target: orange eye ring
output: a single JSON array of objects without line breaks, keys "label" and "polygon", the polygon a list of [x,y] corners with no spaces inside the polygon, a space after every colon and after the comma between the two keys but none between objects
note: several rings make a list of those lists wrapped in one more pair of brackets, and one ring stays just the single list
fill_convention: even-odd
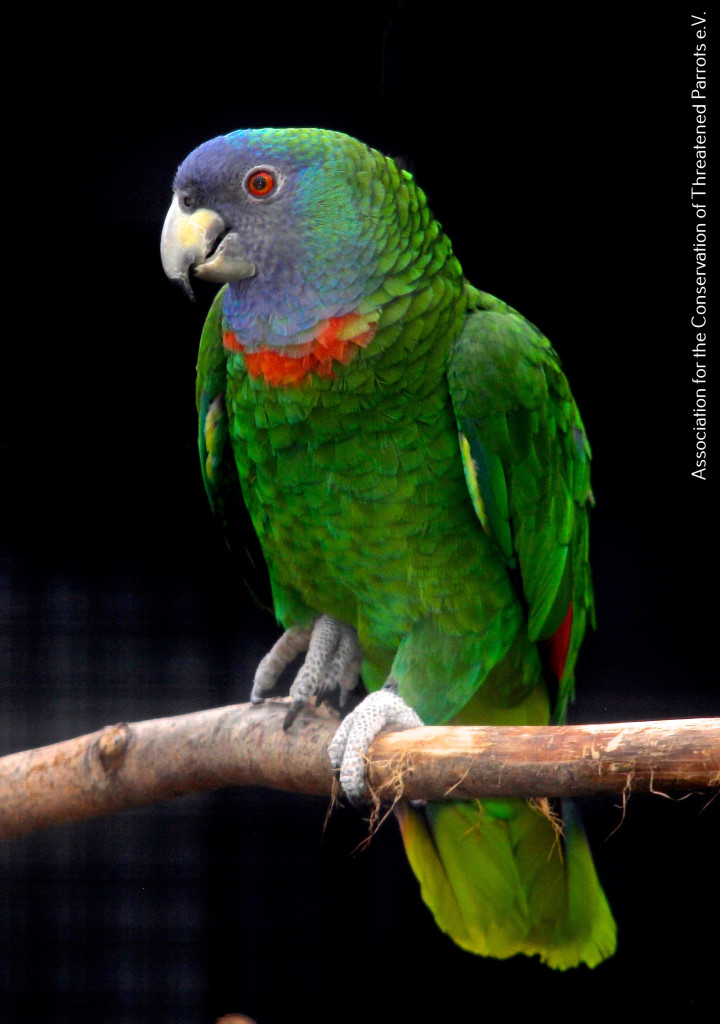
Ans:
[{"label": "orange eye ring", "polygon": [[262,198],[268,195],[274,190],[276,183],[275,178],[269,170],[261,168],[256,170],[251,171],[246,180],[246,187],[250,194],[256,197]]}]

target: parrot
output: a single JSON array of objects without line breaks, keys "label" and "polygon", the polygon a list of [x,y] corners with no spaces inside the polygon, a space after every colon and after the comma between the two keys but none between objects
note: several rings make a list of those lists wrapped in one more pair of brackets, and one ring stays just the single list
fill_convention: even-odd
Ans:
[{"label": "parrot", "polygon": [[[543,333],[510,306],[471,285],[415,178],[402,164],[348,135],[325,128],[246,128],[206,141],[191,152],[177,169],[160,245],[163,268],[192,298],[194,278],[220,285],[202,330],[197,368],[198,439],[202,476],[212,509],[228,532],[242,510],[262,550],[281,636],[257,667],[250,701],[261,704],[293,659],[305,656],[291,686],[286,729],[304,705],[334,693],[342,704],[361,679],[367,694],[341,721],[328,753],[350,802],[363,802],[365,753],[380,730],[425,724],[538,725],[562,722],[573,694],[575,664],[586,627],[595,621],[588,541],[590,451],[582,421],[556,353]],[[520,798],[399,804],[396,810],[407,857],[437,926],[465,951],[502,960],[522,953],[558,970],[599,964],[615,952],[616,927],[575,808],[564,802],[561,815]]]}]

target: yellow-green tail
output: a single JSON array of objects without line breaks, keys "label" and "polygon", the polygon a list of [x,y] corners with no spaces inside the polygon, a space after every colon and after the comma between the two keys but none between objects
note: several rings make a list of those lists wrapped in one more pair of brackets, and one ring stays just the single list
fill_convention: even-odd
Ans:
[{"label": "yellow-green tail", "polygon": [[438,925],[462,948],[480,955],[505,958],[518,954],[538,955],[548,966],[562,970],[584,963],[592,968],[615,952],[616,926],[596,873],[583,830],[573,806],[563,807],[562,839],[558,827],[546,814],[520,799],[469,803],[431,804],[420,812],[404,806],[399,816],[408,859],[419,881],[423,897]]}]

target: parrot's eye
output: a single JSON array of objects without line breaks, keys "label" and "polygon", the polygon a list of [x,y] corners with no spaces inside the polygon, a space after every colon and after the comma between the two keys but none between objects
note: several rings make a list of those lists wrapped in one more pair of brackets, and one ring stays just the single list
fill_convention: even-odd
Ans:
[{"label": "parrot's eye", "polygon": [[245,180],[245,185],[248,191],[255,197],[264,197],[272,193],[276,186],[275,178],[272,172],[265,168],[258,168],[250,171]]},{"label": "parrot's eye", "polygon": [[181,208],[188,211],[193,210],[196,205],[195,199],[191,192],[184,190],[180,190],[178,193],[178,202]]}]

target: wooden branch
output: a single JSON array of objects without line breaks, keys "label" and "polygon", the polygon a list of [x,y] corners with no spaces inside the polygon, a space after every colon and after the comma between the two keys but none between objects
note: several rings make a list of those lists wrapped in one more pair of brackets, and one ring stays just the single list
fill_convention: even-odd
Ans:
[{"label": "wooden branch", "polygon": [[[287,733],[281,728],[287,709],[286,700],[271,700],[260,706],[236,705],[177,717],[111,726],[95,733],[0,759],[0,838],[16,837],[45,827],[81,820],[186,794],[230,786],[259,785],[304,794],[330,795],[333,781],[326,750],[337,724],[337,716],[323,707],[304,710]],[[606,792],[720,790],[720,718],[676,721],[590,726],[536,727],[429,727],[379,735],[372,747],[368,770],[369,787],[384,801],[401,794],[410,799],[469,798],[483,796],[573,796]]]}]

